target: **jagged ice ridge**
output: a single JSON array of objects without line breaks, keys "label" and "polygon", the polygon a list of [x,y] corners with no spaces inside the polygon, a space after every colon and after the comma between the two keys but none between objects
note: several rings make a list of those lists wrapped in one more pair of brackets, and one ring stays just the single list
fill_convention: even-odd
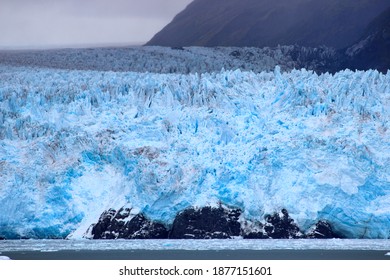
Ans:
[{"label": "jagged ice ridge", "polygon": [[193,73],[219,72],[221,69],[232,70],[238,69],[256,72],[271,71],[278,65],[285,71],[297,68],[304,68],[321,72],[334,71],[332,65],[341,58],[334,49],[325,47],[312,48],[297,46],[280,46],[272,48],[268,47],[261,48],[247,47],[242,48],[234,47],[218,47],[210,48],[198,47],[172,48],[153,46],[146,46],[142,47],[112,48],[65,49],[26,51],[0,51],[0,63],[15,66],[30,66],[60,69],[129,72],[176,73],[184,74]]}]

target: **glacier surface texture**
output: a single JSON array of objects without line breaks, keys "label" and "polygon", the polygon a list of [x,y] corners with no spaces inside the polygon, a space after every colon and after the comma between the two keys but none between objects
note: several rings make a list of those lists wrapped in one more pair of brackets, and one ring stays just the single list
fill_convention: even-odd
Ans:
[{"label": "glacier surface texture", "polygon": [[134,213],[143,213],[151,219],[170,225],[177,213],[189,207],[225,204],[242,209],[242,220],[256,221],[285,207],[300,228],[306,230],[318,220],[328,220],[336,231],[349,238],[390,238],[390,73],[341,71],[335,74],[318,74],[303,69],[283,72],[277,67],[273,71],[260,73],[224,70],[218,72],[197,74],[170,74],[65,70],[7,66],[0,68],[0,236],[7,238],[81,238],[91,224],[96,222],[102,212],[110,208],[130,207]]}]

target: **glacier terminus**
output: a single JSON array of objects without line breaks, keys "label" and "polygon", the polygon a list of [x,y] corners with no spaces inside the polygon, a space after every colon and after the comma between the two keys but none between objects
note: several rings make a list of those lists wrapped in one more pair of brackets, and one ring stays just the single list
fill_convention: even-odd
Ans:
[{"label": "glacier terminus", "polygon": [[331,74],[272,65],[273,69],[261,71],[225,69],[210,72],[166,73],[66,69],[0,64],[0,236],[7,239],[22,238],[87,238],[91,225],[97,222],[103,212],[112,209],[128,208],[132,217],[139,214],[168,228],[172,225],[177,214],[189,208],[221,207],[240,210],[235,217],[241,231],[256,227],[256,223],[284,209],[302,231],[307,232],[319,221],[328,221],[335,232],[346,238],[390,239],[390,72],[344,70]]}]

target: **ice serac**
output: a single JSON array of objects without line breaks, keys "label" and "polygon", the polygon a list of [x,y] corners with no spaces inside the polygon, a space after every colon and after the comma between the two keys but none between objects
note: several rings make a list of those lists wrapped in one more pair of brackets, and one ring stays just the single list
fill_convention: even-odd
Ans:
[{"label": "ice serac", "polygon": [[307,233],[318,221],[328,221],[336,232],[350,238],[390,238],[390,216],[390,73],[341,71],[333,75],[328,74],[318,75],[305,69],[282,73],[278,67],[272,72],[224,71],[200,74],[159,74],[123,72],[76,71],[0,66],[0,236],[7,238],[33,237],[38,238],[82,237],[91,224],[97,223],[102,213],[110,208],[118,210],[124,205],[151,221],[165,225],[172,224],[177,214],[189,208],[225,205],[242,210],[241,217],[247,221],[259,221],[285,208],[297,227]]}]

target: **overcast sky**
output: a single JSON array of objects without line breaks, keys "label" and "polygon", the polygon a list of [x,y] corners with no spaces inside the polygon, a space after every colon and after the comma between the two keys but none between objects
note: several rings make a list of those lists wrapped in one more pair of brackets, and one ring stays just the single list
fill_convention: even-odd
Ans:
[{"label": "overcast sky", "polygon": [[147,41],[173,19],[175,15],[186,7],[193,0],[0,0],[0,48],[56,47],[61,46],[78,46],[124,44],[141,44]]}]

